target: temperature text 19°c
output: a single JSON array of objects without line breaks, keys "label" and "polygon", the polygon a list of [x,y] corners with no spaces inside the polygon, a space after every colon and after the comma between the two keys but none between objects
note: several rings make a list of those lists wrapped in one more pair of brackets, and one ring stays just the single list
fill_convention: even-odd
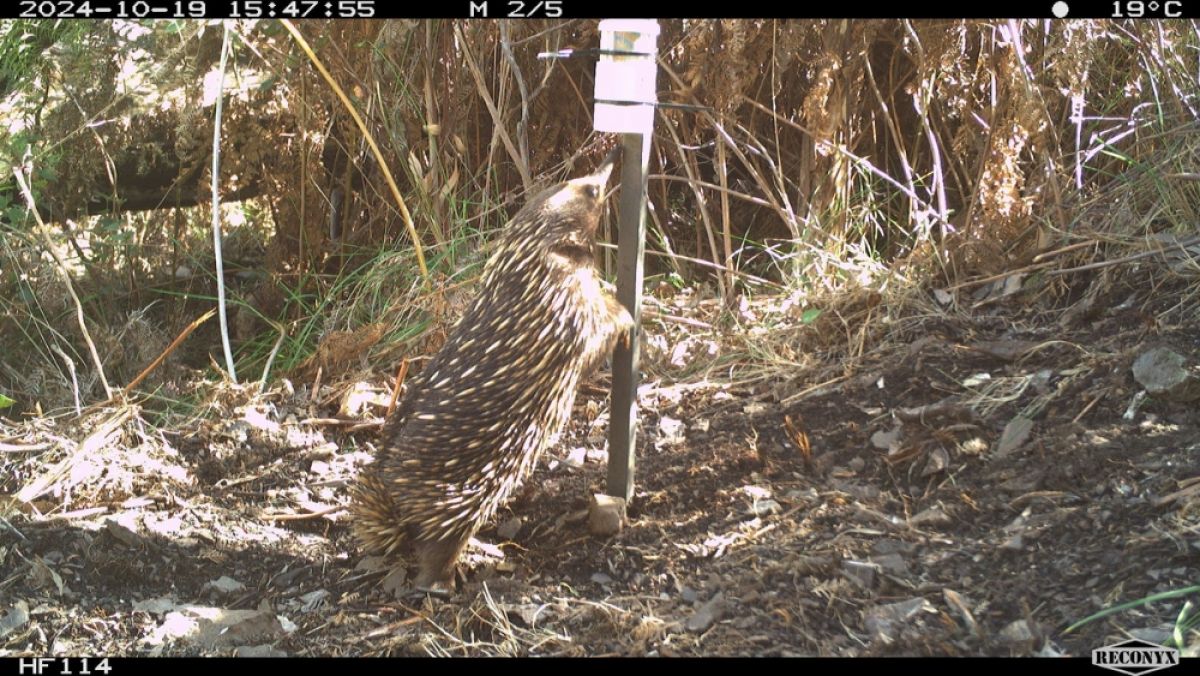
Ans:
[{"label": "temperature text 19\u00b0c", "polygon": [[489,3],[502,4],[501,14],[498,18],[563,18],[563,0],[504,0],[500,3],[495,0],[468,0],[468,18],[490,18]]},{"label": "temperature text 19\u00b0c", "polygon": [[1181,17],[1183,13],[1181,0],[1130,0],[1115,0],[1113,4],[1112,18],[1130,18],[1153,17],[1174,18]]}]

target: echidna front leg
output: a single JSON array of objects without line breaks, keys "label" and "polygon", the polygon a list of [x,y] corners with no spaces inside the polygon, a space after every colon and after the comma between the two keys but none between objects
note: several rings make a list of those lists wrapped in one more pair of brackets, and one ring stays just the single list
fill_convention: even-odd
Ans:
[{"label": "echidna front leg", "polygon": [[[611,326],[616,339],[622,340],[625,346],[629,347],[634,325],[633,320],[627,309],[612,295],[605,293],[604,298]],[[614,342],[604,341],[609,349]]]},{"label": "echidna front leg", "polygon": [[595,326],[594,333],[587,343],[583,355],[581,373],[589,374],[602,364],[612,354],[612,350],[619,340],[623,340],[625,345],[629,345],[630,336],[633,329],[633,321],[627,310],[610,293],[604,293],[591,307],[591,320]]},{"label": "echidna front leg", "polygon": [[419,568],[414,586],[422,592],[449,595],[453,590],[454,575],[458,558],[469,538],[469,534],[460,538],[454,538],[432,541],[418,541],[413,544]]}]

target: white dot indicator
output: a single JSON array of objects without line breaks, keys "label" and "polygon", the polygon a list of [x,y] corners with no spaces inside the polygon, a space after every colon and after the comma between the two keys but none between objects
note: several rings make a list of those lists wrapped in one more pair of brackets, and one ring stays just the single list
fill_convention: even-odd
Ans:
[{"label": "white dot indicator", "polygon": [[1052,12],[1054,16],[1061,19],[1066,17],[1069,11],[1069,7],[1067,3],[1060,0],[1052,5]]}]

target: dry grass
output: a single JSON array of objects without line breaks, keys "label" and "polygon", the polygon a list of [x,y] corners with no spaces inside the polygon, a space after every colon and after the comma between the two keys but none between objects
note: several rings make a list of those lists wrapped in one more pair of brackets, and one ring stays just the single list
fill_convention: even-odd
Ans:
[{"label": "dry grass", "polygon": [[[1197,80],[1192,23],[1033,22],[931,21],[729,21],[663,21],[661,40],[661,99],[709,106],[711,113],[665,109],[658,117],[651,186],[650,289],[662,288],[663,305],[649,315],[672,345],[691,340],[688,354],[653,365],[661,377],[764,382],[783,369],[826,363],[830,379],[849,373],[865,351],[885,340],[906,340],[931,321],[956,321],[991,300],[980,288],[1034,280],[1065,308],[1076,275],[1098,272],[1094,287],[1116,266],[1153,264],[1159,276],[1196,275],[1197,103],[1187,84]],[[383,327],[364,355],[376,364],[430,352],[466,301],[489,234],[537,183],[576,172],[609,143],[590,134],[589,63],[536,59],[536,53],[595,42],[593,22],[395,22],[302,24],[310,55],[277,25],[242,24],[227,129],[226,192],[258,182],[263,196],[225,215],[241,225],[229,233],[226,255],[249,270],[237,288],[239,358],[263,383],[313,362],[329,337]],[[153,30],[97,25],[82,41],[100,52],[145,46],[123,73],[89,67],[73,44],[49,61],[63,69],[64,85],[49,88],[52,113],[35,119],[31,90],[10,94],[5,114],[14,128],[36,129],[45,140],[30,147],[34,198],[70,212],[115,177],[81,166],[98,144],[111,169],[154,160],[153,139],[172,139],[190,180],[204,182],[206,127],[195,101],[212,101],[194,76],[213,67],[215,36],[199,24],[186,24],[170,48],[152,45]],[[95,217],[45,233],[82,290],[82,308],[119,386],[131,382],[204,308],[212,289],[211,253],[199,214],[177,211],[164,229],[161,218]],[[6,212],[1,340],[30,359],[0,367],[0,392],[44,409],[95,404],[102,370],[91,366],[84,336],[62,321],[72,307],[68,291],[41,255],[47,246],[18,210]],[[413,227],[428,253],[431,285],[420,284],[421,255],[410,244]],[[176,360],[204,369],[207,346]],[[110,82],[74,99],[73,81]],[[153,378],[146,393],[179,400]],[[25,150],[23,136],[9,148],[9,165]],[[89,127],[102,114],[125,124]],[[129,342],[146,348],[133,355],[116,348]],[[132,104],[117,94],[136,83]],[[710,294],[723,302],[695,304]]]}]

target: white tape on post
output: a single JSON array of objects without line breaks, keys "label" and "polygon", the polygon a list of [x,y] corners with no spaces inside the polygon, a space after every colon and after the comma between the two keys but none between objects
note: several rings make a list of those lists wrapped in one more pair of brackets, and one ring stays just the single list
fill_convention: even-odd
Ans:
[{"label": "white tape on post", "polygon": [[[657,51],[658,23],[653,20],[610,19],[599,22],[601,54],[597,63],[595,82],[594,129],[605,132],[651,134],[656,98]],[[604,52],[629,52],[629,54],[612,54]]]}]

